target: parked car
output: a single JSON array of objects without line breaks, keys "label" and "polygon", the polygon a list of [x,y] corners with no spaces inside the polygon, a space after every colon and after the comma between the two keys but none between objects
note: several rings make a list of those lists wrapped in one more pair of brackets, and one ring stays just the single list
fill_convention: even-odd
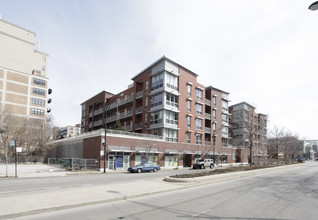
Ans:
[{"label": "parked car", "polygon": [[149,171],[158,172],[156,171],[160,170],[160,166],[155,164],[152,162],[142,162],[135,166],[131,167],[128,168],[128,171],[132,173],[135,172],[139,173],[144,172],[151,172]]},{"label": "parked car", "polygon": [[206,167],[210,167],[211,170],[214,166],[213,161],[213,159],[199,159],[201,160],[197,160],[193,165],[193,169],[198,169],[196,168],[205,169]]}]

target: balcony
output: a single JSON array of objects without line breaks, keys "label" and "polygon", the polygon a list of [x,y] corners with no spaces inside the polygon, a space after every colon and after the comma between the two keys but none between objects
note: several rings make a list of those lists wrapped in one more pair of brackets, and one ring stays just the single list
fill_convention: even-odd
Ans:
[{"label": "balcony", "polygon": [[119,114],[119,119],[122,119],[127,117],[131,117],[132,115],[132,110],[128,110],[130,111],[124,112]]},{"label": "balcony", "polygon": [[99,126],[103,124],[103,120],[101,120],[103,119],[99,120],[93,123],[93,125],[94,127]]},{"label": "balcony", "polygon": [[135,124],[135,130],[141,130],[142,128],[142,122]]},{"label": "balcony", "polygon": [[205,127],[205,133],[207,133],[211,134],[211,128],[209,127]]},{"label": "balcony", "polygon": [[140,91],[136,93],[136,99],[143,97],[143,91]]},{"label": "balcony", "polygon": [[132,125],[128,125],[123,127],[126,129],[124,130],[128,131],[132,131]]},{"label": "balcony", "polygon": [[117,119],[117,115],[115,115],[107,117],[107,122],[111,122],[116,120]]},{"label": "balcony", "polygon": [[207,113],[205,113],[205,119],[211,120],[211,114]]},{"label": "balcony", "polygon": [[99,114],[103,113],[103,108],[101,108],[99,109],[94,111],[94,116]]},{"label": "balcony", "polygon": [[91,111],[89,114],[89,117],[92,117],[93,113]]},{"label": "balcony", "polygon": [[209,106],[211,106],[211,100],[207,99],[205,99],[205,104]]},{"label": "balcony", "polygon": [[139,106],[141,107],[137,107],[136,110],[136,114],[139,114],[143,112],[143,106]]}]

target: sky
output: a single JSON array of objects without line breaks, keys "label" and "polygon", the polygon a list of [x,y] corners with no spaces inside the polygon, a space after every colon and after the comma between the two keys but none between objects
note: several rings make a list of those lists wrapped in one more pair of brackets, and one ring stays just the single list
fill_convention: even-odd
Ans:
[{"label": "sky", "polygon": [[230,93],[230,105],[245,101],[256,107],[256,112],[268,115],[268,127],[269,133],[274,126],[287,130],[302,139],[318,139],[317,127],[318,123],[318,11],[311,11],[307,8],[314,0],[152,0],[0,0],[0,16],[5,20],[35,32],[38,40],[37,49],[49,53],[48,66],[49,87],[53,89],[51,111],[56,126],[74,125],[81,123],[81,104],[93,96],[104,90],[116,94],[126,89],[132,82],[131,78],[164,55],[199,75],[198,82],[206,86],[212,86]]}]

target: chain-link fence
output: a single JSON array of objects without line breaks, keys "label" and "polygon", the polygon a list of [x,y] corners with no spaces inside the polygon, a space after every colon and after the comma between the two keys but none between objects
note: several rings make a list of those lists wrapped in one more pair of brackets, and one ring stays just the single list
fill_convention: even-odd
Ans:
[{"label": "chain-link fence", "polygon": [[48,158],[48,165],[55,165],[60,166],[66,169],[67,170],[98,170],[99,168],[99,161],[96,159],[90,159],[72,158]]}]

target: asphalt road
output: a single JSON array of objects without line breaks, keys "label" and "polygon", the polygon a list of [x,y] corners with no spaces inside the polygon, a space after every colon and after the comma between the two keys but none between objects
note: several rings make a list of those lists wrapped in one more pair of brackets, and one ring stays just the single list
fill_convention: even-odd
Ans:
[{"label": "asphalt road", "polygon": [[102,173],[94,174],[74,175],[59,177],[30,178],[26,178],[16,179],[13,178],[9,179],[0,179],[0,196],[2,197],[27,194],[30,193],[39,192],[45,190],[45,191],[63,189],[70,188],[105,185],[117,183],[132,182],[136,181],[147,180],[162,179],[167,176],[177,174],[195,172],[210,171],[210,169],[200,170],[194,170],[187,168],[188,169],[172,170],[161,170],[156,173],[151,172],[149,173],[140,173],[142,174],[125,172],[123,173],[112,173],[100,174]]},{"label": "asphalt road", "polygon": [[255,219],[259,220],[278,219],[284,220],[289,219],[301,219],[316,220],[318,217],[318,188],[317,184],[318,180],[318,168],[317,163],[309,163],[305,166],[301,166],[276,172],[233,180],[178,190],[173,192],[157,194],[145,197],[95,205],[91,205],[83,207],[44,213],[25,217],[17,218],[18,219],[153,219],[231,219]]}]

